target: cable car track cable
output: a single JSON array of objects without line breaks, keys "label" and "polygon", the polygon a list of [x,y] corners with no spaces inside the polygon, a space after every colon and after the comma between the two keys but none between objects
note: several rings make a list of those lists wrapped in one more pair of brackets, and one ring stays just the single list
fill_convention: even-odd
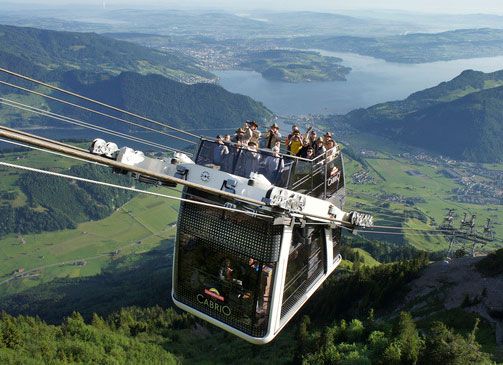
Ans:
[{"label": "cable car track cable", "polygon": [[[390,235],[404,235],[405,233],[403,232],[393,232],[379,231],[363,230],[361,229],[353,230],[343,226],[341,226],[345,229],[351,231],[355,231],[358,233],[369,233],[373,234]],[[429,233],[425,232],[423,233],[406,233],[409,236],[423,236]],[[440,233],[433,233],[428,236],[432,236],[445,237],[445,235]],[[461,235],[457,235],[457,237],[464,237]],[[470,238],[466,238],[464,239],[468,239]]]},{"label": "cable car track cable", "polygon": [[46,87],[81,99],[114,110],[118,112],[124,113],[133,117],[141,119],[146,121],[187,135],[199,139],[200,136],[186,131],[152,119],[135,113],[130,112],[125,110],[99,101],[82,95],[74,92],[69,91],[53,85],[43,82],[27,76],[22,75],[18,73],[8,70],[4,68],[0,67],[0,71],[13,76],[38,84]]},{"label": "cable car track cable", "polygon": [[153,172],[143,168],[137,167],[133,168],[130,166],[105,157],[92,154],[87,151],[82,151],[76,150],[71,146],[67,146],[59,142],[55,143],[39,138],[34,135],[27,135],[5,127],[0,124],[0,136],[10,139],[30,144],[50,150],[64,153],[73,156],[93,161],[101,162],[109,166],[122,170],[126,170],[150,177],[162,182],[178,184],[197,189],[216,195],[247,203],[256,206],[263,206],[267,203],[253,198],[238,195],[221,190],[205,186],[172,176]]},{"label": "cable car track cable", "polygon": [[54,143],[52,144],[63,146],[67,148],[71,148],[76,151],[83,152],[88,152],[88,150],[75,146],[66,144],[61,142],[49,139],[44,137],[38,136],[25,132],[10,128],[6,127],[5,125],[1,125],[2,129],[12,133],[16,133],[23,136],[31,138],[37,138],[42,141],[49,143]]},{"label": "cable car track cable", "polygon": [[[54,151],[65,153],[70,156],[80,157],[89,161],[103,162],[107,165],[122,169],[130,170],[129,166],[125,167],[120,163],[97,156],[91,155],[87,152],[75,151],[73,147],[69,148],[65,145],[60,143],[57,144],[41,140],[40,142],[36,136],[25,136],[21,133],[13,132],[8,128],[0,127],[0,130],[5,130],[0,134],[6,137],[19,141],[28,143]],[[160,181],[165,181],[190,186],[196,188],[213,192],[213,189],[208,188],[166,175],[153,174],[147,171],[140,169],[136,169],[135,172],[160,179]],[[429,232],[446,232],[443,230],[425,229],[421,229],[406,227],[380,226],[370,226],[367,228],[361,228],[367,232],[374,233],[378,231],[370,231],[365,229],[379,228],[386,229],[396,229],[404,231]],[[310,213],[305,215],[306,217],[315,218],[323,221],[339,223],[343,225],[351,225],[351,223],[333,218]],[[214,192],[219,195],[229,196],[247,202],[251,202],[256,205],[263,205],[263,203],[256,200],[237,196],[233,194],[226,193],[219,190]],[[397,234],[403,234],[399,232],[394,232]],[[52,143],[56,146],[51,146]],[[257,214],[253,212],[251,214]]]},{"label": "cable car track cable", "polygon": [[47,111],[8,99],[0,97],[0,104],[6,105],[26,111],[41,115],[67,123],[79,126],[85,128],[98,131],[122,138],[126,139],[164,150],[173,152],[177,152],[177,150],[171,147],[146,140],[139,137],[135,137],[125,133],[117,132],[107,128],[98,126],[69,117],[59,114]]},{"label": "cable car track cable", "polygon": [[31,149],[48,153],[59,156],[77,160],[80,161],[97,165],[107,167],[107,166],[98,162],[90,161],[86,160],[76,157],[69,156],[64,154],[53,151],[45,150],[45,149],[21,143],[6,139],[0,138],[0,142],[8,143],[22,147]]},{"label": "cable car track cable", "polygon": [[13,84],[0,80],[0,84],[2,84],[37,95],[46,98],[90,112],[106,117],[125,123],[132,125],[151,131],[170,137],[189,143],[193,144],[197,144],[197,142],[181,137],[177,136],[137,123],[102,112],[86,107],[52,96]]},{"label": "cable car track cable", "polygon": [[197,201],[154,192],[119,185],[85,178],[69,175],[39,169],[15,164],[8,163],[0,161],[0,166],[4,166],[23,170],[33,172],[35,172],[52,176],[65,178],[71,180],[81,181],[93,184],[105,186],[151,195],[184,202],[223,210],[241,213],[249,215],[253,217],[257,217],[269,219],[275,219],[271,216],[254,212],[212,204]]}]

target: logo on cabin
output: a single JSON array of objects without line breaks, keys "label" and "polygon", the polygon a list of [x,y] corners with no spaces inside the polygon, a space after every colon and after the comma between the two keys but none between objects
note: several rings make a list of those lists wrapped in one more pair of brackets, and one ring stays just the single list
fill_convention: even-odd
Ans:
[{"label": "logo on cabin", "polygon": [[[231,316],[231,310],[229,306],[220,304],[208,298],[201,294],[197,294],[196,298],[199,303],[213,310],[226,316]],[[219,291],[215,288],[209,288],[211,289],[204,288],[204,294],[222,302],[226,299],[220,295]]]},{"label": "logo on cabin", "polygon": [[208,182],[210,179],[210,173],[208,171],[204,171],[202,172],[200,177],[203,182]]},{"label": "logo on cabin", "polygon": [[333,167],[332,172],[331,170],[330,176],[327,182],[327,185],[330,186],[337,182],[339,182],[341,173],[337,167]]},{"label": "logo on cabin", "polygon": [[224,301],[225,299],[224,297],[220,295],[219,291],[215,288],[206,289],[205,287],[204,292],[204,293],[215,299],[219,300],[220,301]]}]

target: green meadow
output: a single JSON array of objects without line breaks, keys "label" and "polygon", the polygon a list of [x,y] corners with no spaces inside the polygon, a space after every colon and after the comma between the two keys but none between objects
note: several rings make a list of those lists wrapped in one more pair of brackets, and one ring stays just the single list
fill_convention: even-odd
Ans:
[{"label": "green meadow", "polygon": [[[503,212],[498,205],[483,205],[460,203],[451,198],[452,190],[459,186],[457,182],[438,173],[441,168],[425,163],[412,163],[406,159],[392,157],[385,153],[380,153],[377,158],[370,158],[366,159],[371,174],[374,178],[374,184],[351,184],[351,175],[356,171],[365,169],[360,163],[345,156],[345,167],[347,186],[347,208],[355,208],[366,209],[373,213],[376,221],[380,225],[397,226],[397,223],[403,222],[405,228],[426,230],[431,229],[438,229],[449,208],[455,209],[458,216],[455,224],[459,223],[464,213],[477,215],[478,226],[480,230],[488,217],[497,222],[503,222]],[[428,233],[406,230],[404,236],[407,242],[419,249],[430,251],[436,251],[446,249],[449,245],[439,232]],[[417,198],[419,201],[409,206],[399,202],[387,202],[379,197],[383,194],[396,194],[405,198]],[[403,215],[407,212],[417,212],[427,218],[425,222]],[[503,237],[503,225],[495,225],[496,237]],[[492,243],[487,245],[486,250],[493,250],[498,245]],[[367,235],[373,238],[379,238],[378,234]],[[380,238],[392,239],[392,236],[386,237],[380,234]]]},{"label": "green meadow", "polygon": [[[76,229],[25,235],[9,235],[0,240],[0,293],[3,294],[50,281],[57,277],[74,277],[94,275],[100,273],[102,267],[114,259],[123,255],[147,251],[158,245],[161,240],[169,238],[175,234],[178,202],[162,198],[145,195],[138,195],[108,217],[102,220],[82,223]],[[29,277],[10,280],[15,270],[22,271]],[[180,195],[175,191],[162,191],[167,194]]]},{"label": "green meadow", "polygon": [[[124,255],[148,251],[159,245],[160,241],[174,236],[176,228],[178,201],[149,195],[139,194],[105,219],[80,223],[77,228],[34,234],[11,234],[0,238],[0,295],[19,291],[43,283],[48,282],[58,277],[76,277],[96,275],[112,260]],[[2,153],[1,161],[65,173],[71,166],[84,163],[39,151]],[[14,193],[13,196],[2,197],[0,203],[18,207],[28,204],[28,199],[18,186],[18,181],[23,178],[23,172],[12,168],[0,167],[0,194]],[[151,188],[151,190],[168,195],[180,196],[179,191],[165,188]]]}]

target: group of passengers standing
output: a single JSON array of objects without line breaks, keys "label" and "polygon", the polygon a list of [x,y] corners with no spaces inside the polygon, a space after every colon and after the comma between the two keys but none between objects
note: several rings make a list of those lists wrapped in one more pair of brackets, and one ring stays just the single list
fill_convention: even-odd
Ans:
[{"label": "group of passengers standing", "polygon": [[[271,182],[276,181],[277,175],[284,167],[284,162],[280,155],[282,137],[279,131],[279,127],[275,122],[265,134],[260,132],[255,121],[246,121],[242,127],[237,129],[234,136],[227,135],[223,136],[219,135],[216,138],[217,145],[213,153],[213,163],[219,166],[222,171],[233,173],[248,178],[251,172],[260,172]],[[290,155],[308,159],[313,159],[329,151],[327,158],[333,156],[336,145],[329,131],[322,137],[318,137],[316,132],[310,126],[303,136],[297,125],[293,125],[291,133],[285,139],[285,147]],[[271,154],[258,154],[258,147],[270,150]],[[237,153],[241,149],[241,153]]]}]

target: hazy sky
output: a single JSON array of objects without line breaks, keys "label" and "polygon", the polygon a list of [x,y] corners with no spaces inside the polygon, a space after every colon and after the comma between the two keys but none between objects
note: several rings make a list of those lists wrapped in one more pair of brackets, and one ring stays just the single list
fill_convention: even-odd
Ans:
[{"label": "hazy sky", "polygon": [[[437,13],[478,13],[503,14],[503,0],[177,0],[143,0],[139,1],[127,0],[105,0],[107,8],[114,8],[128,6],[147,8],[151,6],[159,6],[173,8],[195,8],[199,7],[210,8],[225,8],[231,10],[247,9],[296,10],[328,11],[374,9],[388,9]],[[48,5],[67,6],[77,3],[90,5],[94,3],[98,6],[102,6],[103,0],[76,0],[72,1],[64,0],[17,0],[16,3],[32,3]],[[0,0],[0,3],[12,3],[12,0],[8,1]]]}]

